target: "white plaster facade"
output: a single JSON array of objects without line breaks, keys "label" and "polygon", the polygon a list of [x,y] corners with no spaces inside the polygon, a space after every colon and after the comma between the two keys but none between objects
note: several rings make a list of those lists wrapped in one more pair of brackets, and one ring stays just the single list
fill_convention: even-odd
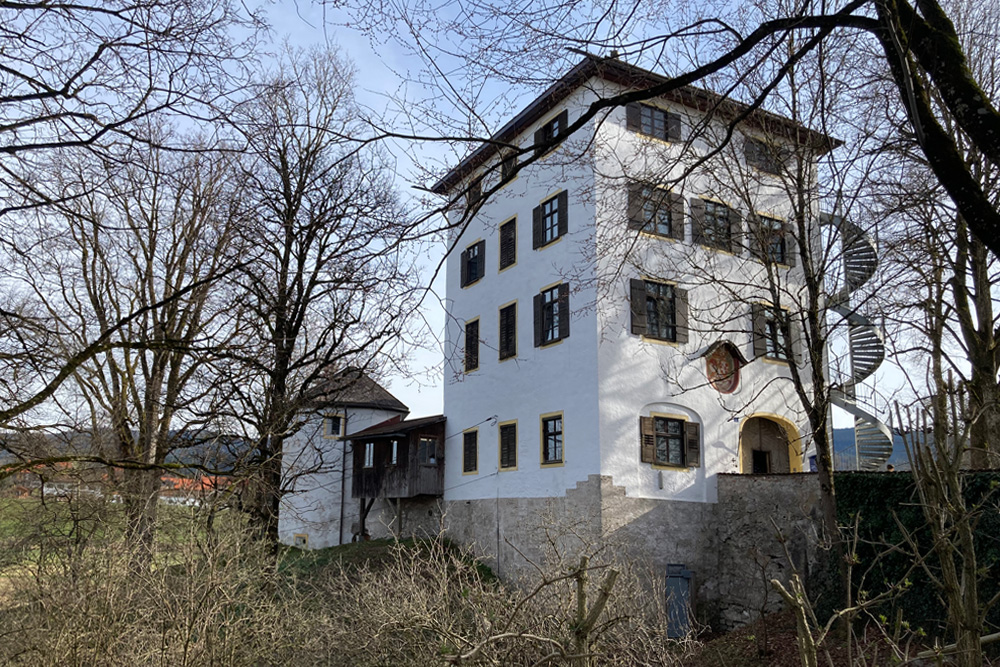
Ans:
[{"label": "white plaster facade", "polygon": [[[279,514],[279,540],[284,544],[319,549],[351,542],[359,517],[359,501],[351,497],[352,463],[352,444],[349,434],[356,433],[392,418],[407,415],[403,410],[358,406],[334,401],[314,409],[304,416],[304,424],[294,435],[285,441],[282,458],[284,487]],[[334,416],[341,418],[340,434],[330,433],[325,420]]]},{"label": "white plaster facade", "polygon": [[[561,497],[594,474],[609,478],[628,497],[669,501],[716,502],[718,473],[740,472],[739,447],[741,426],[749,417],[764,416],[781,423],[795,448],[791,471],[802,470],[801,436],[807,423],[792,386],[787,363],[754,358],[750,302],[770,301],[764,265],[744,250],[734,255],[693,244],[690,215],[684,215],[684,241],[627,231],[627,185],[632,178],[667,183],[686,200],[701,196],[728,204],[747,215],[743,199],[751,198],[755,212],[783,219],[790,209],[776,183],[743,162],[743,156],[725,152],[677,183],[685,165],[713,149],[711,134],[722,132],[721,124],[710,120],[696,137],[690,128],[705,121],[704,113],[672,101],[652,102],[682,116],[682,141],[669,143],[626,130],[626,111],[621,106],[598,118],[490,195],[456,240],[447,261],[447,328],[444,397],[447,430],[445,500]],[[685,345],[656,341],[630,333],[629,278],[665,280],[689,290],[690,339]],[[672,415],[700,425],[702,461],[699,467],[679,468],[640,463],[639,416]],[[545,347],[534,347],[532,298],[541,290],[558,282],[570,283],[570,337]],[[589,104],[626,89],[597,75],[581,83],[507,142],[530,148],[536,131],[565,109],[571,125]],[[751,362],[742,368],[740,385],[732,394],[721,394],[708,383],[703,352],[720,339],[731,342]],[[569,217],[567,234],[548,246],[532,250],[532,209],[561,190],[568,191]],[[564,459],[561,465],[541,464],[540,416],[558,412],[563,414]],[[498,360],[498,309],[513,302],[517,303],[517,356]],[[461,286],[461,251],[485,240],[485,275],[471,285]],[[517,263],[499,272],[498,226],[515,217],[517,221]],[[498,423],[517,421],[517,469],[500,469]],[[454,196],[485,172],[484,191],[499,180],[498,156],[439,190]],[[464,324],[478,317],[481,343],[477,370],[464,372]],[[475,473],[462,472],[463,432],[478,429],[478,466]],[[779,266],[781,291],[791,296],[802,281],[799,268]],[[460,221],[464,210],[455,207],[452,223]],[[730,179],[739,172],[739,187]]]}]

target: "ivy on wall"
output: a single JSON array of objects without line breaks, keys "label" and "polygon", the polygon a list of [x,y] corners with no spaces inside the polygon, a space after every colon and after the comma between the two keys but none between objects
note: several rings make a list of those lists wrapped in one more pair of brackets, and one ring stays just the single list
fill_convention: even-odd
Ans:
[{"label": "ivy on wall", "polygon": [[[855,596],[862,595],[874,596],[901,582],[913,561],[912,551],[904,544],[902,550],[885,553],[887,545],[905,543],[900,523],[915,539],[921,553],[928,554],[928,564],[933,572],[938,567],[936,558],[932,553],[932,541],[910,472],[883,473],[845,472],[835,474],[839,524],[850,527],[858,520],[859,541],[856,551],[858,559],[854,569]],[[976,554],[979,571],[979,600],[987,601],[1000,591],[1000,472],[967,472],[963,481],[967,506],[976,513]],[[898,609],[902,609],[904,620],[934,636],[943,635],[946,623],[946,612],[935,587],[922,568],[916,568],[909,576],[903,592],[893,601],[877,612],[894,620]],[[994,632],[1000,625],[1000,604],[990,612],[985,632]]]}]

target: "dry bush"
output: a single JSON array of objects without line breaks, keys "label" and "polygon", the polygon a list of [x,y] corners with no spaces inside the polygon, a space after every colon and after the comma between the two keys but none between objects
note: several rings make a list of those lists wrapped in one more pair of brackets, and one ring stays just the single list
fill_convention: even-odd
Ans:
[{"label": "dry bush", "polygon": [[[386,545],[376,558],[356,562],[338,557],[349,549],[306,555],[289,550],[276,564],[268,550],[247,536],[246,526],[231,516],[206,531],[203,512],[160,512],[158,552],[154,569],[136,571],[119,527],[119,507],[106,503],[76,498],[67,505],[31,508],[20,536],[22,562],[2,570],[6,591],[0,603],[0,665],[259,665],[264,664],[397,665],[484,664],[488,665],[587,664],[576,648],[579,560],[554,560],[513,586],[502,584],[466,551],[439,539]],[[597,553],[586,568],[586,607],[591,609],[608,570],[620,571],[607,604],[587,638],[594,665],[675,665],[686,646],[666,639],[662,596],[649,593],[663,585]]]}]

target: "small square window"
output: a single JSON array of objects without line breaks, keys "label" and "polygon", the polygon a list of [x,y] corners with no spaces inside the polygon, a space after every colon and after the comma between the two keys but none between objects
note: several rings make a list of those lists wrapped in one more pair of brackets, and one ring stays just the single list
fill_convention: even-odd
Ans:
[{"label": "small square window", "polygon": [[560,413],[559,415],[549,416],[543,417],[541,422],[542,432],[542,464],[555,464],[563,462],[563,418]]},{"label": "small square window", "polygon": [[782,220],[764,216],[756,216],[753,228],[754,238],[750,240],[753,242],[752,250],[754,255],[760,260],[780,264],[789,264],[789,259],[785,226]]},{"label": "small square window", "polygon": [[765,304],[753,304],[752,309],[754,355],[758,357],[785,362],[789,361],[792,341],[789,335],[790,327],[787,311]]},{"label": "small square window", "polygon": [[293,539],[293,547],[301,549],[308,549],[308,534],[294,534]]},{"label": "small square window", "polygon": [[417,463],[427,465],[437,465],[437,439],[432,437],[420,437],[418,441],[417,450]]},{"label": "small square window", "polygon": [[324,418],[324,437],[334,439],[342,437],[344,433],[343,428],[344,421],[342,415],[326,415]]},{"label": "small square window", "polygon": [[557,115],[536,131],[534,136],[535,142],[535,150],[536,156],[542,155],[554,149],[557,144],[557,140],[563,138],[566,133],[568,126],[568,112],[564,110]]},{"label": "small square window", "polygon": [[684,421],[677,419],[654,417],[655,445],[655,462],[662,465],[685,466],[684,452]]},{"label": "small square window", "polygon": [[467,204],[469,209],[472,209],[480,203],[483,195],[482,178],[480,177],[475,179],[469,184],[467,192]]},{"label": "small square window", "polygon": [[785,156],[780,148],[762,140],[747,138],[744,143],[745,157],[747,164],[756,168],[763,172],[774,175],[780,175],[785,161]]},{"label": "small square window", "polygon": [[629,190],[628,210],[629,224],[630,228],[665,237],[682,238],[681,229],[683,222],[681,215],[675,215],[675,206],[668,191],[650,184],[642,183],[632,183]]},{"label": "small square window", "polygon": [[655,106],[636,102],[626,105],[627,130],[666,141],[679,141],[681,137],[681,120],[680,116]]},{"label": "small square window", "polygon": [[563,191],[543,202],[533,210],[533,241],[532,245],[534,249],[542,248],[554,242],[568,232],[568,193]]},{"label": "small square window", "polygon": [[733,242],[731,227],[732,223],[731,217],[733,213],[729,207],[715,202],[706,200],[704,204],[704,218],[701,231],[702,235],[701,243],[707,246],[732,252]]}]

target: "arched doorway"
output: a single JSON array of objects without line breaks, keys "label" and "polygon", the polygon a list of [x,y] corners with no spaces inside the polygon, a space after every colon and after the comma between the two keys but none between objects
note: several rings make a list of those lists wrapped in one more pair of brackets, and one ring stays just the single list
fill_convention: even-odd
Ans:
[{"label": "arched doorway", "polygon": [[743,474],[787,473],[801,469],[798,461],[792,462],[793,454],[788,433],[780,423],[766,417],[756,416],[745,420],[740,432],[740,469]]}]

